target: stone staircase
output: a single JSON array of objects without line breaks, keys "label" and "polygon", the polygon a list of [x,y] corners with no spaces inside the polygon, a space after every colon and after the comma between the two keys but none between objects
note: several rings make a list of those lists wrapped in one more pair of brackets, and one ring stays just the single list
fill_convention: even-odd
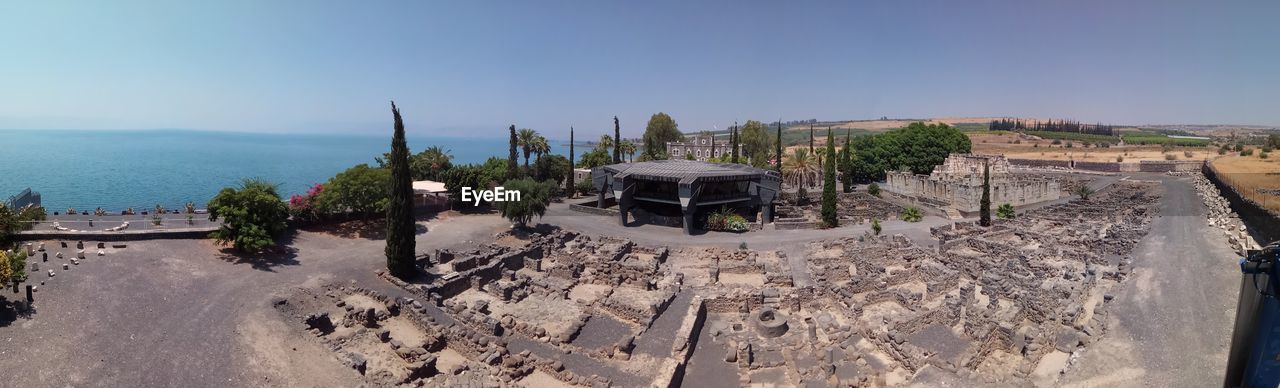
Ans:
[{"label": "stone staircase", "polygon": [[950,206],[941,208],[941,209],[949,220],[956,220],[963,219],[963,215],[956,209]]}]

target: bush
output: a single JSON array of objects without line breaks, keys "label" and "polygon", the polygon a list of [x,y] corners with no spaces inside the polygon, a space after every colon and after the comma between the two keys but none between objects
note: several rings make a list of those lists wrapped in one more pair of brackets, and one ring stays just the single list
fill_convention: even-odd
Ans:
[{"label": "bush", "polygon": [[1194,153],[1191,151],[1184,151],[1183,155],[1184,155],[1185,158],[1192,158],[1194,157]]},{"label": "bush", "polygon": [[874,234],[876,235],[880,235],[882,231],[882,227],[880,221],[877,219],[873,218],[871,221],[871,228]]},{"label": "bush", "polygon": [[922,221],[923,215],[920,209],[915,207],[909,207],[903,210],[902,217],[903,220],[909,222],[917,222]]},{"label": "bush", "polygon": [[744,232],[749,229],[749,222],[743,217],[735,213],[727,207],[723,207],[708,214],[704,223],[705,230],[715,231]]},{"label": "bush", "polygon": [[230,243],[238,250],[246,252],[257,252],[275,244],[275,239],[281,236],[287,228],[286,222],[289,215],[287,206],[281,199],[274,184],[261,180],[247,179],[237,188],[223,188],[208,204],[209,213],[211,222],[223,218],[221,226],[209,235],[218,243],[224,245]]},{"label": "bush", "polygon": [[594,186],[591,180],[584,180],[575,182],[575,190],[581,195],[587,195],[591,194],[594,190]]},{"label": "bush", "polygon": [[996,214],[998,218],[1003,219],[1012,219],[1016,218],[1016,213],[1014,207],[1010,204],[1006,203],[1001,205],[997,208]]},{"label": "bush", "polygon": [[1242,156],[1252,156],[1253,154],[1253,149],[1246,149],[1242,151],[1241,150],[1239,155]]},{"label": "bush", "polygon": [[1269,153],[1267,152],[1260,152],[1259,155],[1260,159],[1268,159],[1269,155]]},{"label": "bush", "polygon": [[874,183],[869,184],[867,188],[869,194],[873,196],[879,197],[881,193],[880,186],[879,188],[878,184],[873,182]]},{"label": "bush", "polygon": [[1117,156],[1116,158],[1116,162],[1120,163],[1124,162],[1124,157],[1122,156]]},{"label": "bush", "polygon": [[1170,160],[1170,161],[1178,159],[1177,158],[1177,156],[1173,154],[1165,154],[1164,157],[1165,160]]},{"label": "bush", "polygon": [[1063,142],[1059,139],[1054,139],[1051,141],[1051,145],[1061,145],[1062,143]]},{"label": "bush", "polygon": [[747,250],[748,248],[748,246],[746,242],[744,241],[742,242],[740,242],[739,247],[740,250]]},{"label": "bush", "polygon": [[361,164],[350,168],[332,177],[317,196],[320,212],[327,214],[332,214],[350,212],[365,218],[383,214],[390,203],[390,192],[391,172],[389,168],[372,168],[366,164]]},{"label": "bush", "polygon": [[291,195],[289,202],[289,212],[292,219],[296,222],[304,224],[314,222],[320,219],[322,214],[319,208],[319,196],[324,190],[324,184],[316,184],[304,195]]},{"label": "bush", "polygon": [[526,178],[507,181],[503,186],[505,191],[516,191],[520,192],[518,201],[509,201],[497,202],[501,215],[522,228],[527,226],[534,216],[541,217],[545,215],[547,207],[550,201],[551,184]]}]

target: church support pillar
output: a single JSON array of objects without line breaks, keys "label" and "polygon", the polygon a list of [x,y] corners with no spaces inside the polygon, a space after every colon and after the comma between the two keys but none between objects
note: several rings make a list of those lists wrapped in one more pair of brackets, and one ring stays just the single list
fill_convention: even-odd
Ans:
[{"label": "church support pillar", "polygon": [[679,198],[683,215],[683,219],[682,226],[683,230],[686,235],[691,235],[694,229],[695,215],[697,208],[697,197],[701,190],[701,184],[696,183],[681,183],[679,186]]}]

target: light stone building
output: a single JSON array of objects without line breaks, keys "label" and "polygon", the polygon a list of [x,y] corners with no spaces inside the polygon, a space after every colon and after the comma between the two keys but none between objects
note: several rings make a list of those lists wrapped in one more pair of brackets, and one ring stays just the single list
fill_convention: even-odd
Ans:
[{"label": "light stone building", "polygon": [[1019,206],[1060,199],[1061,195],[1059,183],[1048,179],[1018,176],[1010,173],[1010,164],[1004,156],[997,155],[952,154],[929,175],[914,174],[908,171],[894,171],[887,174],[884,190],[909,202],[939,209],[952,215],[952,210],[964,213],[979,212],[982,193],[984,165],[990,166],[990,198],[992,210],[1005,203]]},{"label": "light stone building", "polygon": [[[680,142],[666,142],[667,153],[671,159],[685,159],[687,154],[693,155],[694,160],[702,161],[706,161],[710,158],[731,154],[731,148],[728,140],[714,140],[714,136],[700,135],[695,135],[686,138],[686,141]],[[739,153],[741,160],[745,160],[742,144],[739,144]]]}]

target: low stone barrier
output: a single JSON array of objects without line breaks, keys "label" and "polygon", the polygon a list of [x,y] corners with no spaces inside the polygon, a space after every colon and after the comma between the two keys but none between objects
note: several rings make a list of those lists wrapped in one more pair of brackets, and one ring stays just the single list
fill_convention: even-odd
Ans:
[{"label": "low stone barrier", "polygon": [[15,234],[17,240],[22,241],[47,240],[81,240],[104,241],[127,241],[161,239],[203,239],[208,238],[210,233],[216,230],[215,226],[205,228],[186,228],[178,230],[135,230],[108,232],[104,231],[71,231],[37,230],[23,231]]},{"label": "low stone barrier", "polygon": [[1202,164],[1203,175],[1220,190],[1220,195],[1226,198],[1230,205],[1231,209],[1235,211],[1246,225],[1256,241],[1261,245],[1265,245],[1270,242],[1280,240],[1280,215],[1270,212],[1260,205],[1234,191],[1230,186],[1224,183],[1216,169],[1208,161]]}]

